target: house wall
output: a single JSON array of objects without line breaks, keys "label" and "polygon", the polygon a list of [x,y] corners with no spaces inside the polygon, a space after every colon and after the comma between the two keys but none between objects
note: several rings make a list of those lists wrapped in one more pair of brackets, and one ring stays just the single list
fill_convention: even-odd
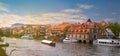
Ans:
[{"label": "house wall", "polygon": [[94,28],[89,28],[89,33],[82,33],[76,34],[78,33],[67,33],[66,37],[67,36],[69,38],[71,38],[79,40],[82,42],[89,42],[94,40],[98,38],[102,38],[99,36],[102,34],[100,28],[96,26],[92,27]]}]

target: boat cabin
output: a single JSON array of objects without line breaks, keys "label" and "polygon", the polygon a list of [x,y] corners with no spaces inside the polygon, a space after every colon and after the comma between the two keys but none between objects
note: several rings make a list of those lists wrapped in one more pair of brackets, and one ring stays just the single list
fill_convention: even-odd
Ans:
[{"label": "boat cabin", "polygon": [[120,40],[116,39],[97,39],[98,43],[101,44],[120,44]]}]

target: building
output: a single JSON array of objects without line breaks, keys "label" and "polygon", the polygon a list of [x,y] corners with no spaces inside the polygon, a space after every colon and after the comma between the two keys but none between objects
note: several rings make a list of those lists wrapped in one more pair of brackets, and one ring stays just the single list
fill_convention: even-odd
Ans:
[{"label": "building", "polygon": [[34,25],[33,28],[33,35],[38,36],[44,36],[45,34],[45,25]]},{"label": "building", "polygon": [[42,36],[45,35],[45,25],[27,25],[24,30],[24,31],[26,34],[29,33],[33,34],[34,37]]},{"label": "building", "polygon": [[15,35],[20,34],[24,32],[24,27],[22,26],[19,26],[12,28],[12,33]]},{"label": "building", "polygon": [[17,37],[20,37],[25,34],[31,34],[35,37],[41,36],[42,34],[42,36],[45,35],[45,25],[27,25],[23,26],[17,26],[13,28],[12,27],[12,31],[13,35],[21,35]]},{"label": "building", "polygon": [[81,42],[91,42],[95,39],[100,38],[102,37],[98,37],[103,33],[101,32],[102,30],[98,27],[96,22],[92,22],[89,18],[85,23],[79,24],[81,23],[77,24],[79,23],[75,24],[72,24],[70,28],[68,30],[66,36],[67,37],[71,39],[74,38],[72,39],[76,39],[80,41]]},{"label": "building", "polygon": [[64,31],[64,28],[70,23],[63,22],[62,24],[49,26],[48,27],[46,30],[46,35],[49,36],[62,36]]}]

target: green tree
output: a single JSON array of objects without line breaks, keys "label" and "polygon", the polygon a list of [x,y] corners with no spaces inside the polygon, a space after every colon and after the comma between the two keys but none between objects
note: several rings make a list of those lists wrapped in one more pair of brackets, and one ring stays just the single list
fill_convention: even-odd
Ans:
[{"label": "green tree", "polygon": [[115,23],[109,23],[109,27],[116,36],[118,36],[120,32],[120,24],[119,26],[118,22],[113,22]]},{"label": "green tree", "polygon": [[69,24],[65,25],[65,26],[63,30],[63,36],[66,36],[66,34],[71,25]]},{"label": "green tree", "polygon": [[3,36],[3,30],[0,29],[0,36]]}]

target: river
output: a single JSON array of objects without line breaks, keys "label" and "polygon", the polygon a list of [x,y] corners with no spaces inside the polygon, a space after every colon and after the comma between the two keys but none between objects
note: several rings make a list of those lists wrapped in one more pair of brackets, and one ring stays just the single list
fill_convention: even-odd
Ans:
[{"label": "river", "polygon": [[8,47],[3,49],[7,50],[6,51],[7,55],[12,56],[120,56],[120,49],[119,47],[115,47],[101,46],[96,46],[91,44],[87,44],[73,43],[56,43],[56,46],[54,47],[47,45],[43,44],[42,45],[40,41],[36,40],[25,40],[21,39],[9,38],[4,38],[4,41],[9,43],[11,45]]}]

